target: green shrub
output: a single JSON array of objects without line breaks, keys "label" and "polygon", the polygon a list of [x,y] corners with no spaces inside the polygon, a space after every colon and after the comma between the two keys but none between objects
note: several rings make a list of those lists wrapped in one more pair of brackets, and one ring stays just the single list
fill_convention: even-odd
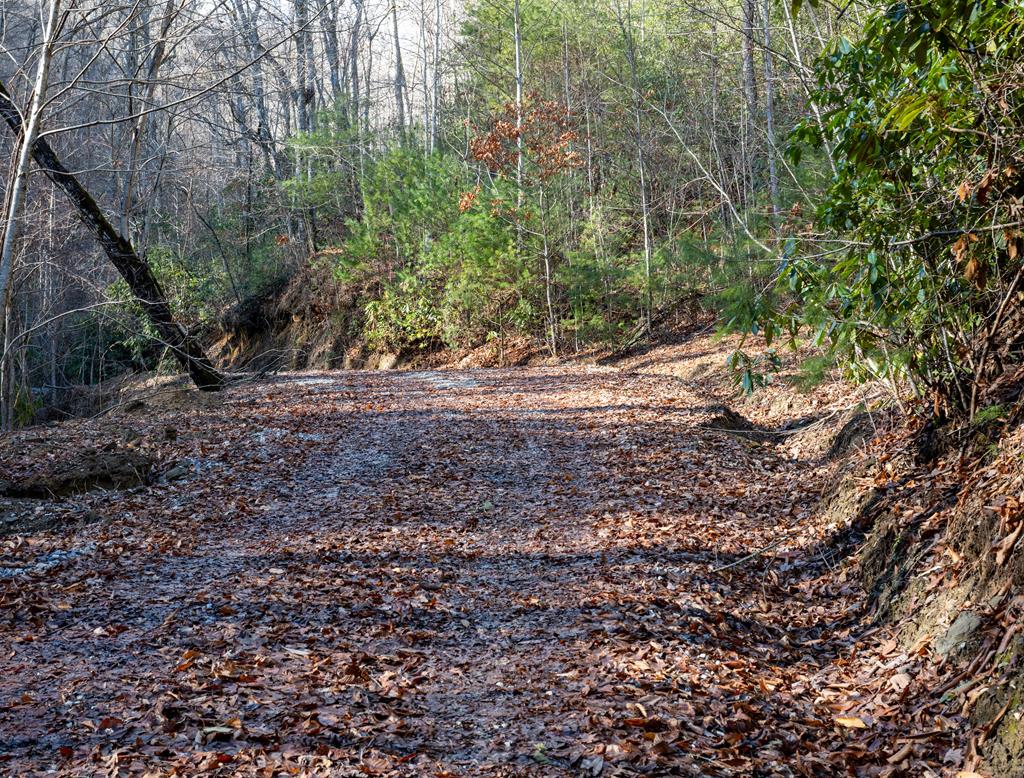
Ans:
[{"label": "green shrub", "polygon": [[952,412],[973,412],[980,386],[1003,369],[1008,354],[996,355],[1001,328],[1017,305],[1020,233],[991,226],[1017,222],[1024,95],[1019,75],[1020,53],[1024,48],[1024,20],[1015,4],[994,0],[934,0],[930,2],[898,2],[870,16],[860,41],[839,38],[816,64],[819,80],[815,99],[823,112],[821,125],[809,119],[796,132],[790,157],[798,162],[804,147],[831,148],[838,170],[816,216],[824,242],[803,236],[790,242],[779,286],[786,304],[746,311],[750,319],[785,329],[793,336],[804,327],[849,365],[854,377],[889,380],[894,386],[906,381],[918,395],[928,394]]}]

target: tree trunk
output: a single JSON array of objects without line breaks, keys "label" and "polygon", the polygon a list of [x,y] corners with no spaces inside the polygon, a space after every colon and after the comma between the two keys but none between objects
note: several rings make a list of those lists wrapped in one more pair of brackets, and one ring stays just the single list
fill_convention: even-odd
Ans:
[{"label": "tree trunk", "polygon": [[391,9],[392,13],[394,44],[395,68],[394,86],[396,107],[396,120],[399,131],[399,137],[404,140],[406,123],[404,102],[405,98],[405,77],[403,65],[397,11],[397,0],[393,0]]},{"label": "tree trunk", "polygon": [[[309,103],[309,97],[306,90],[306,79],[307,73],[306,62],[307,50],[305,41],[307,22],[307,8],[305,0],[294,0],[294,37],[296,50],[295,63],[295,84],[296,124],[299,134],[310,132]],[[301,168],[301,159],[297,164],[297,173]]]},{"label": "tree trunk", "polygon": [[420,36],[420,48],[421,78],[423,113],[423,146],[424,156],[428,156],[431,150],[430,143],[430,105],[428,75],[428,60],[426,31],[427,25],[427,12],[425,2],[421,0],[420,7],[420,22],[419,26]]},{"label": "tree trunk", "polygon": [[774,70],[771,46],[771,35],[770,20],[771,0],[763,0],[763,23],[765,102],[765,113],[767,142],[767,153],[769,173],[769,186],[773,221],[778,219],[780,210],[774,122]]},{"label": "tree trunk", "polygon": [[645,289],[645,328],[648,338],[651,334],[653,313],[652,254],[652,246],[650,222],[650,208],[647,190],[647,173],[643,142],[642,97],[636,51],[632,28],[631,7],[627,6],[627,19],[620,18],[632,83],[634,123],[637,162],[638,164],[644,253]]},{"label": "tree trunk", "polygon": [[524,140],[522,134],[523,106],[523,81],[520,0],[514,0],[513,11],[514,59],[515,97],[516,143],[517,148],[516,163],[517,211],[517,248],[520,253],[523,248],[524,240],[521,210],[524,203]]},{"label": "tree trunk", "polygon": [[363,132],[367,142],[371,143],[373,138],[370,123],[370,110],[373,99],[372,72],[374,61],[374,52],[373,47],[376,31],[367,26],[367,55],[363,78],[364,86],[364,97],[362,105],[363,117]]},{"label": "tree trunk", "polygon": [[[266,51],[259,36],[258,23],[261,8],[259,2],[251,12],[240,0],[235,0],[233,11],[240,25],[243,38],[247,47],[247,53],[253,64],[248,70],[252,81],[253,96],[257,117],[257,127],[252,139],[260,148],[264,156],[268,167],[276,180],[283,180],[287,175],[287,161],[280,152],[272,134],[263,67],[263,57]],[[239,112],[239,116],[244,117],[244,112]]]},{"label": "tree trunk", "polygon": [[341,73],[340,45],[337,33],[338,17],[336,0],[327,0],[324,9],[324,21],[322,27],[325,55],[327,60],[332,91],[332,107],[337,108],[337,103],[343,92]]},{"label": "tree trunk", "polygon": [[[205,390],[219,390],[224,385],[224,378],[212,365],[198,341],[175,320],[159,283],[148,264],[136,252],[131,243],[112,226],[93,197],[62,163],[45,139],[37,139],[31,147],[31,154],[36,163],[53,183],[64,192],[76,209],[80,218],[100,244],[109,259],[124,279],[162,340],[189,375],[198,388]],[[5,85],[0,81],[0,114],[17,137],[24,131],[21,115],[11,99]]]},{"label": "tree trunk", "polygon": [[34,145],[39,131],[43,109],[45,104],[50,67],[60,14],[60,0],[50,0],[47,19],[40,50],[35,81],[27,114],[27,122],[23,123],[19,112],[15,109],[17,124],[15,131],[17,143],[17,158],[7,199],[2,242],[0,249],[0,301],[5,311],[9,305],[10,287],[14,256],[21,220],[21,214],[27,191]]},{"label": "tree trunk", "polygon": [[789,3],[782,3],[793,48],[793,54],[796,64],[796,70],[816,122],[822,131],[823,139],[823,147],[826,153],[833,174],[838,173],[832,148],[824,129],[824,124],[819,107],[813,97],[812,85],[809,81],[809,76],[813,76],[813,72],[806,67],[804,63],[802,53]]},{"label": "tree trunk", "polygon": [[41,124],[54,46],[60,21],[60,0],[50,0],[40,50],[35,81],[27,114],[27,123],[23,124],[19,114],[16,135],[16,160],[7,197],[0,256],[0,330],[3,334],[0,343],[0,430],[9,430],[13,424],[13,406],[17,396],[13,388],[14,374],[13,355],[8,351],[13,340],[12,287],[14,260],[24,204],[27,195],[33,149]]},{"label": "tree trunk", "polygon": [[747,193],[752,199],[754,192],[754,169],[753,160],[754,156],[755,120],[757,113],[757,89],[754,65],[754,50],[755,44],[754,31],[756,12],[755,0],[743,0],[743,22],[742,65],[746,108],[745,156],[745,170],[747,178]]},{"label": "tree trunk", "polygon": [[437,149],[439,130],[439,115],[441,81],[440,68],[440,44],[442,15],[441,6],[441,0],[435,0],[435,14],[433,48],[433,78],[431,128],[431,152]]},{"label": "tree trunk", "polygon": [[540,205],[542,245],[545,281],[545,292],[551,353],[553,357],[558,357],[556,325],[557,321],[554,310],[552,261],[548,233],[546,210],[545,189],[542,184],[540,191]]},{"label": "tree trunk", "polygon": [[354,0],[356,12],[354,21],[350,33],[349,56],[350,98],[350,116],[354,127],[359,128],[360,110],[360,88],[359,65],[358,59],[363,11],[363,0]]},{"label": "tree trunk", "polygon": [[305,100],[307,104],[307,123],[310,131],[316,131],[318,124],[317,81],[317,64],[313,32],[308,21],[301,34],[306,50],[305,58],[306,68],[304,83],[305,95]]},{"label": "tree trunk", "polygon": [[[127,174],[122,201],[120,230],[124,236],[131,237],[131,216],[134,203],[136,179],[141,179],[141,164],[142,144],[151,118],[151,114],[143,113],[133,123],[129,154],[126,166]],[[159,35],[146,73],[145,92],[145,105],[153,105],[158,84],[157,77],[166,55],[168,37],[175,18],[174,0],[166,0]]]}]

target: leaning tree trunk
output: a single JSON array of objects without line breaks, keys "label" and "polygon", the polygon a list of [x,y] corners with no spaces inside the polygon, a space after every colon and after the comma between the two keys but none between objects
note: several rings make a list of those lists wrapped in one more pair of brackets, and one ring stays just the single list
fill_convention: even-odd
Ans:
[{"label": "leaning tree trunk", "polygon": [[[56,186],[62,190],[77,210],[79,216],[100,244],[107,256],[126,282],[160,337],[199,389],[218,390],[223,386],[224,378],[213,366],[197,339],[175,320],[162,289],[148,264],[137,253],[130,242],[113,227],[93,197],[62,163],[45,139],[39,137],[32,146],[32,156],[38,166]],[[11,98],[4,84],[0,81],[0,114],[17,137],[24,131],[21,115]]]}]

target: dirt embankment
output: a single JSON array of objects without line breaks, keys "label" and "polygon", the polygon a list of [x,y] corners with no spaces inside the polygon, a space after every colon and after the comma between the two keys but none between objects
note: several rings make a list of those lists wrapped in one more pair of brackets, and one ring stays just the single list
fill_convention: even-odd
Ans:
[{"label": "dirt embankment", "polygon": [[290,278],[282,279],[230,309],[220,322],[210,350],[214,360],[227,369],[266,372],[289,370],[376,369],[422,369],[440,367],[514,367],[543,361],[541,350],[531,337],[510,336],[489,341],[473,348],[453,350],[440,347],[394,351],[375,349],[369,345],[364,334],[365,322],[364,306],[370,291],[358,285],[338,281],[327,267],[306,264]]},{"label": "dirt embankment", "polygon": [[1024,427],[999,423],[941,431],[944,438],[936,448],[929,425],[912,425],[879,442],[876,455],[862,465],[873,476],[870,488],[873,499],[856,518],[873,527],[859,557],[861,577],[880,618],[896,626],[900,645],[929,659],[916,694],[931,715],[957,715],[971,728],[965,754],[966,764],[982,774],[1007,778],[1024,777],[1024,731],[1019,723],[1024,715],[1024,636],[1019,628],[1024,611],[1024,545],[1020,541],[1024,528]]},{"label": "dirt embankment", "polygon": [[[837,519],[857,534],[859,547],[849,572],[859,577],[877,624],[891,634],[890,642],[874,658],[868,645],[858,659],[864,675],[888,670],[888,683],[898,683],[904,695],[898,709],[913,726],[904,736],[907,757],[923,750],[925,740],[955,725],[967,731],[963,741],[947,755],[956,775],[1024,778],[1024,664],[1024,637],[1019,626],[1024,615],[1024,427],[1011,418],[973,425],[943,424],[898,415],[857,455],[849,458],[821,504],[820,517]],[[895,709],[866,703],[862,710],[874,718],[894,715]]]},{"label": "dirt embankment", "polygon": [[210,351],[214,359],[225,368],[264,371],[367,367],[361,353],[359,334],[361,327],[357,289],[339,283],[327,269],[304,265],[293,276],[279,280],[230,309],[221,321]]}]

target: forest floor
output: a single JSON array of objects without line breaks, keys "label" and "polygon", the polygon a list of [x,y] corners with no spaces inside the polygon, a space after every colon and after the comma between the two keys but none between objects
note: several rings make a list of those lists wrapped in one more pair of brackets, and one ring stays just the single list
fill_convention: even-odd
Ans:
[{"label": "forest floor", "polygon": [[[774,438],[738,435],[714,426],[728,388],[703,368],[721,365],[728,347],[706,339],[615,367],[569,366],[434,372],[350,372],[282,375],[195,400],[146,400],[108,416],[25,431],[2,444],[7,477],[24,483],[82,450],[133,451],[153,464],[149,483],[40,500],[7,501],[12,526],[37,528],[0,538],[0,774],[561,776],[566,775],[820,775],[891,772],[914,752],[891,737],[903,724],[854,712],[866,697],[898,696],[906,684],[892,684],[894,642],[871,622],[864,593],[843,565],[845,527],[827,524],[814,509],[839,465]],[[800,416],[819,418],[851,404],[850,389],[824,390],[811,399],[781,388],[746,409],[753,419],[777,426]]]}]

